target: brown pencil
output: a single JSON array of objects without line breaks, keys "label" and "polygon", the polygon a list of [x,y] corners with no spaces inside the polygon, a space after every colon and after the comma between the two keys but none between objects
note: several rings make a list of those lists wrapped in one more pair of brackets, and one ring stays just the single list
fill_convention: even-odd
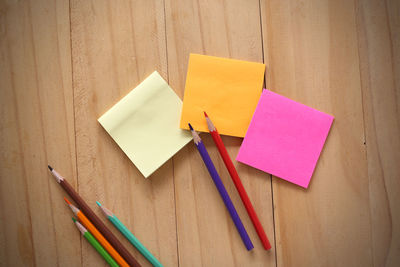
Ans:
[{"label": "brown pencil", "polygon": [[97,216],[92,210],[86,203],[73,188],[63,177],[50,166],[47,166],[56,180],[69,195],[73,199],[80,209],[92,223],[101,233],[108,241],[119,253],[126,261],[129,265],[134,266],[140,267],[141,266],[135,259],[119,241]]}]

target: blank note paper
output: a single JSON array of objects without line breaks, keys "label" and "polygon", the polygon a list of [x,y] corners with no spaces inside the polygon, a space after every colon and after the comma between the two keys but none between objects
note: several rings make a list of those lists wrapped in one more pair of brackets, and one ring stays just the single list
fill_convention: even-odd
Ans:
[{"label": "blank note paper", "polygon": [[189,132],[179,128],[179,119],[182,106],[182,102],[161,76],[156,72],[153,73],[97,120],[111,136],[129,158],[146,178],[149,176],[191,140],[192,136]]},{"label": "blank note paper", "polygon": [[334,117],[309,107],[267,90],[264,90],[262,94],[251,122],[243,142],[238,153],[237,160],[241,162],[303,187],[307,188],[322,149],[333,121]]},{"label": "blank note paper", "polygon": [[261,94],[263,86],[265,68],[265,64],[252,62],[208,56],[195,54],[191,54],[189,60],[185,89],[180,127],[187,130],[189,121],[197,131],[209,132],[203,112],[205,110],[212,119],[214,124],[218,126],[218,130],[220,134],[240,137],[244,137]]}]

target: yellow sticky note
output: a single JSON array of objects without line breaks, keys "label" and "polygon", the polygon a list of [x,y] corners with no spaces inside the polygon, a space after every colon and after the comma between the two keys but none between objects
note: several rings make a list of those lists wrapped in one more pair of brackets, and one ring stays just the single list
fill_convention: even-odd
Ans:
[{"label": "yellow sticky note", "polygon": [[98,119],[100,123],[139,170],[146,178],[150,175],[169,159],[191,140],[192,136],[189,132],[179,128],[179,119],[182,106],[182,102],[161,76],[155,71],[147,78]]},{"label": "yellow sticky note", "polygon": [[265,64],[195,54],[191,54],[189,60],[180,127],[187,130],[189,121],[197,131],[208,132],[208,128],[202,111],[206,111],[221,134],[240,137],[244,137],[262,92],[265,68]]}]

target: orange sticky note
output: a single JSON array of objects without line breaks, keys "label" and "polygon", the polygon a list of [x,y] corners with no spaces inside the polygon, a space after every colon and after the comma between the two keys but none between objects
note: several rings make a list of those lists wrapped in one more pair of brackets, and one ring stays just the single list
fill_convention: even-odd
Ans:
[{"label": "orange sticky note", "polygon": [[208,128],[202,111],[206,111],[217,127],[220,134],[240,137],[244,137],[262,92],[265,68],[265,64],[194,54],[190,53],[180,125],[181,128],[188,129],[189,121],[197,131],[208,132]]}]

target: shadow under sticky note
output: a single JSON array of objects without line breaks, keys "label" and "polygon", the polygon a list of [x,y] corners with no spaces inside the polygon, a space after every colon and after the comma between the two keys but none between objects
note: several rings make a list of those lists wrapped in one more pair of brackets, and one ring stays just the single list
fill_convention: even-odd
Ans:
[{"label": "shadow under sticky note", "polygon": [[189,121],[197,131],[208,132],[208,128],[203,113],[204,110],[213,118],[213,122],[218,126],[218,130],[220,134],[240,137],[244,137],[261,94],[263,86],[265,68],[265,64],[239,60],[229,59],[195,54],[191,54],[189,60],[185,89],[180,127],[187,130]]},{"label": "shadow under sticky note", "polygon": [[182,102],[161,76],[155,71],[102,116],[98,120],[105,129],[144,176],[147,178],[191,140],[192,136],[189,132],[179,128],[179,119],[182,106]]},{"label": "shadow under sticky note", "polygon": [[251,122],[236,159],[241,162],[303,187],[307,188],[334,118],[334,117],[299,103],[280,95],[264,89]]}]

